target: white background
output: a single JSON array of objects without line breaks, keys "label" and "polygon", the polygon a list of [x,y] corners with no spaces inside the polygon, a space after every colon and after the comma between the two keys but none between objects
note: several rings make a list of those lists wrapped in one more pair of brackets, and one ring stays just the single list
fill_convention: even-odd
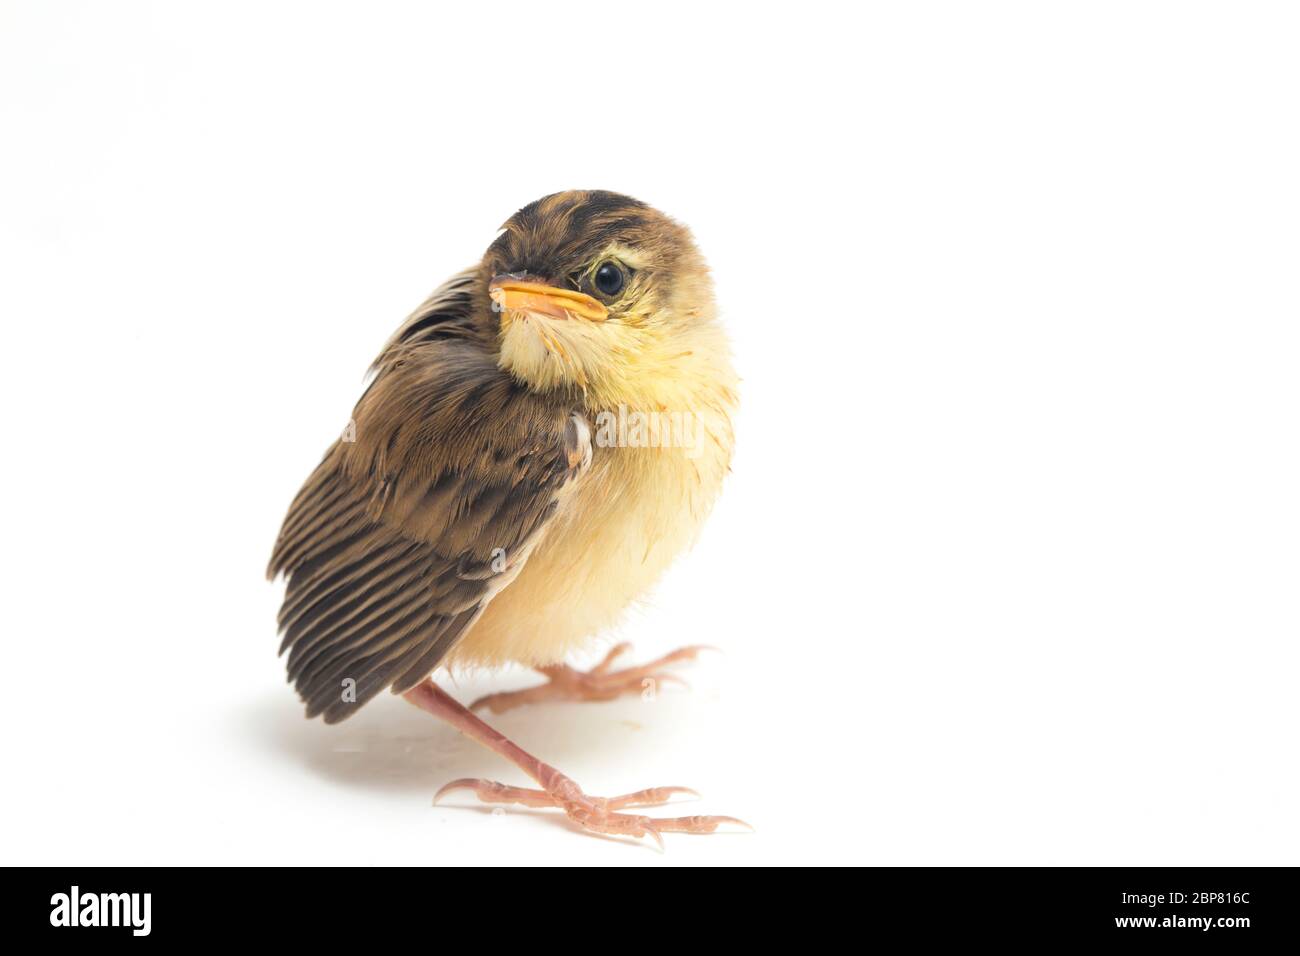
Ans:
[{"label": "white background", "polygon": [[[1261,4],[726,5],[686,4],[5,4],[0,7],[0,301],[4,402],[4,861],[18,864],[438,863],[1295,864],[1300,861],[1297,701],[1300,547],[1298,22],[1286,7]],[[541,194],[572,187],[626,191],[688,222],[711,262],[744,384],[735,472],[703,540],[621,632],[641,658],[701,640],[726,648],[653,702],[547,706],[499,717],[497,726],[598,794],[685,783],[705,794],[683,811],[735,813],[756,825],[755,835],[669,836],[667,854],[577,833],[554,811],[493,813],[465,798],[430,808],[438,785],[466,773],[524,782],[513,768],[387,694],[337,728],[306,721],[275,657],[278,592],[261,574],[287,503],[347,418],[377,348],[431,287],[477,258],[507,215]],[[446,685],[463,698],[532,681],[510,672]]]}]

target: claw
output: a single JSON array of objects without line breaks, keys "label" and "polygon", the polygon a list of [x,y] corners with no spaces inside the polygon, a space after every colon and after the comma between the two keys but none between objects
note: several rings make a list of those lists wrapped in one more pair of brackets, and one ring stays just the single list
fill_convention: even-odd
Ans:
[{"label": "claw", "polygon": [[471,778],[460,778],[443,785],[435,794],[432,803],[436,806],[442,797],[453,790],[460,789],[475,789],[479,781]]},{"label": "claw", "polygon": [[755,832],[755,827],[738,818],[727,816],[687,816],[689,817],[667,818],[657,819],[655,822],[658,827],[667,832],[682,832],[702,834],[715,833],[720,825],[733,824],[741,826],[750,832]]},{"label": "claw", "polygon": [[666,846],[660,832],[653,826],[645,826],[645,832],[654,839],[661,853],[666,852]]}]

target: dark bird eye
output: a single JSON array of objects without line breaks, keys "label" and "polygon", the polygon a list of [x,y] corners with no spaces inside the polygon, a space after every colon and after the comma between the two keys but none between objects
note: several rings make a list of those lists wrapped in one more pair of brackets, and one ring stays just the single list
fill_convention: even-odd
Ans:
[{"label": "dark bird eye", "polygon": [[625,272],[614,262],[604,262],[596,271],[593,281],[596,290],[605,296],[612,297],[616,295],[623,289],[625,282]]}]

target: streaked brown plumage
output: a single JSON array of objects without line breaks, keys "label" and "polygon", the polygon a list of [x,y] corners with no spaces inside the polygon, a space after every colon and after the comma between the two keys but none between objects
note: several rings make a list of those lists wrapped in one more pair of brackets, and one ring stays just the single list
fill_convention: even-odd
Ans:
[{"label": "streaked brown plumage", "polygon": [[[569,192],[545,197],[513,215],[477,266],[453,277],[408,318],[375,361],[373,380],[356,407],[351,434],[334,445],[295,498],[276,544],[268,572],[288,579],[280,620],[290,677],[312,716],[339,721],[388,686],[514,760],[543,785],[542,799],[592,830],[635,834],[693,827],[617,813],[617,806],[594,804],[563,776],[504,742],[426,679],[438,666],[519,662],[544,668],[558,694],[604,698],[639,687],[639,670],[579,675],[559,663],[614,622],[693,538],[718,491],[730,459],[734,383],[725,338],[716,322],[708,272],[685,228],[640,202],[608,192]],[[698,422],[695,446],[646,447],[603,440],[611,416],[629,409]],[[521,799],[472,781],[484,799]],[[710,830],[721,818],[691,818],[697,830]]]}]

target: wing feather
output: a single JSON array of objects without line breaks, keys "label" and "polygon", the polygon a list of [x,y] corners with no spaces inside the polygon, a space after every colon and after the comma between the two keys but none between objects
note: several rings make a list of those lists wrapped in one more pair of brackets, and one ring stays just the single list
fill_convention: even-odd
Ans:
[{"label": "wing feather", "polygon": [[288,675],[312,715],[335,723],[387,687],[402,693],[427,676],[473,624],[491,598],[514,579],[591,457],[590,429],[566,406],[523,390],[496,367],[489,349],[469,334],[470,273],[462,273],[440,290],[399,331],[376,363],[376,376],[354,411],[356,441],[335,443],[292,502],[267,571],[288,581],[279,619]]}]

